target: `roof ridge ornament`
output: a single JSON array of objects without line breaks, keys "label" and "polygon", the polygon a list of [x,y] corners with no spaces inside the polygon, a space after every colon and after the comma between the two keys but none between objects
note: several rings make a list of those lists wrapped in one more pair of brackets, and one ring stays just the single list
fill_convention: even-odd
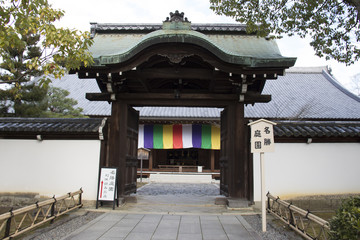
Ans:
[{"label": "roof ridge ornament", "polygon": [[184,12],[181,12],[181,13],[177,10],[174,12],[176,13],[170,12],[170,19],[168,16],[166,19],[163,23],[163,29],[166,30],[191,30],[191,22],[185,17],[184,19]]},{"label": "roof ridge ornament", "polygon": [[184,17],[184,12],[179,13],[179,11],[177,10],[174,12],[176,13],[170,12],[170,20],[168,16],[165,21],[166,22],[174,22],[172,21],[179,22],[189,22],[187,18],[185,16],[185,20]]}]

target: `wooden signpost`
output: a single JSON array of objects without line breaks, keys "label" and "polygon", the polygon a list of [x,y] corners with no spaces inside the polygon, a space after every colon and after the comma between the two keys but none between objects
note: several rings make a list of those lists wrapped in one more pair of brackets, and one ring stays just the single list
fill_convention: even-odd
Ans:
[{"label": "wooden signpost", "polygon": [[104,167],[100,169],[98,187],[98,191],[96,205],[96,209],[98,208],[98,204],[100,201],[101,205],[105,201],[109,202],[110,201],[114,202],[113,203],[113,209],[115,209],[115,203],[116,201],[118,207],[119,205],[117,195],[117,168],[106,168]]},{"label": "wooden signpost", "polygon": [[140,182],[142,182],[143,168],[143,161],[144,159],[148,160],[149,158],[150,150],[145,148],[139,148],[137,153],[138,159],[140,159],[141,163],[140,161]]},{"label": "wooden signpost", "polygon": [[265,177],[264,154],[264,152],[274,152],[274,140],[273,127],[276,123],[263,119],[258,120],[248,124],[251,128],[251,152],[254,153],[260,152],[260,158],[261,180],[261,195],[262,217],[262,231],[266,233],[266,208],[265,201],[266,203]]}]

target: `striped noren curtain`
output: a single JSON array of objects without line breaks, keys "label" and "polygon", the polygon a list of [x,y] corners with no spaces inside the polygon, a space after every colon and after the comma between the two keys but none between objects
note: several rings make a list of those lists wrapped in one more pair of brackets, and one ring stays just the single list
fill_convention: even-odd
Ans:
[{"label": "striped noren curtain", "polygon": [[212,125],[201,124],[186,124],[164,125],[145,125],[139,125],[138,148],[159,149],[170,149],[193,148],[211,149],[220,150],[220,127]]}]

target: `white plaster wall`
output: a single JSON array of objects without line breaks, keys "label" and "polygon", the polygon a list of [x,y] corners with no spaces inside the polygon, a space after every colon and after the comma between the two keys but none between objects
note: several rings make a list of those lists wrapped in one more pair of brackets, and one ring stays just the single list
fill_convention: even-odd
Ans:
[{"label": "white plaster wall", "polygon": [[32,192],[47,196],[62,195],[82,188],[84,192],[83,199],[90,200],[96,200],[98,175],[100,148],[100,140],[46,140],[42,141],[32,140],[18,140],[0,139],[0,192]]},{"label": "white plaster wall", "polygon": [[[286,198],[302,195],[325,194],[360,193],[360,143],[313,143],[309,144],[295,143],[275,143],[275,153],[264,153],[265,168],[266,192],[270,191],[275,196]],[[260,153],[254,153],[254,197],[255,201],[261,201],[260,178]]]}]

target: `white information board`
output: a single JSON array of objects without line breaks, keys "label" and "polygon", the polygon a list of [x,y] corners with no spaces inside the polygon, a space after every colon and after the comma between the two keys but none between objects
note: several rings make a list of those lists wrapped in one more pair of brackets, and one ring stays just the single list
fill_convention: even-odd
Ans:
[{"label": "white information board", "polygon": [[264,152],[274,152],[274,140],[273,125],[276,125],[276,123],[263,119],[259,119],[259,120],[252,122],[248,124],[251,128],[251,152],[254,153],[260,152],[260,160],[261,182],[261,192],[262,226],[262,231],[266,233],[266,205],[265,201],[266,201],[265,175]]},{"label": "white information board", "polygon": [[252,153],[263,152],[274,152],[274,140],[273,125],[277,124],[264,119],[261,119],[256,121],[249,124],[251,128],[251,151]]},{"label": "white information board", "polygon": [[114,201],[116,197],[116,193],[117,189],[116,180],[117,169],[115,168],[101,168],[99,181],[98,192],[98,200],[101,201]]}]

